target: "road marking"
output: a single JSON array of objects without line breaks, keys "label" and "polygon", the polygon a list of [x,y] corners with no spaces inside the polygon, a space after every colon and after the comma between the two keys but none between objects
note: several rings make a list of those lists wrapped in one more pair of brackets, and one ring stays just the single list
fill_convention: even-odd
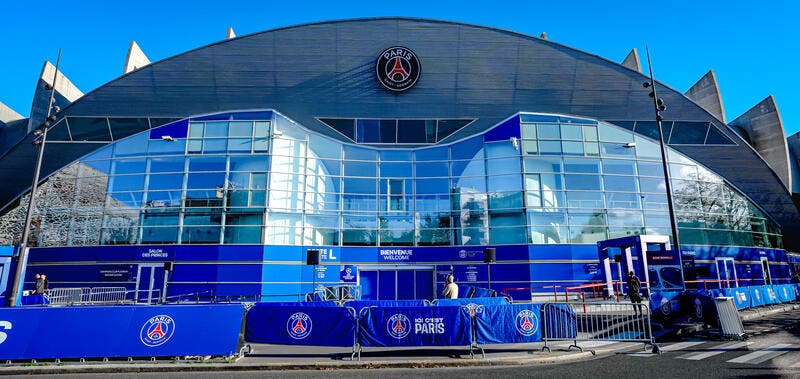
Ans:
[{"label": "road marking", "polygon": [[729,363],[740,363],[757,364],[774,358],[789,352],[797,350],[799,349],[792,347],[792,344],[777,344],[768,348],[756,351],[734,359],[728,360]]},{"label": "road marking", "polygon": [[752,344],[752,342],[732,342],[720,345],[719,345],[707,351],[698,352],[690,353],[677,357],[681,359],[694,360],[701,360],[743,347]]},{"label": "road marking", "polygon": [[[660,351],[663,352],[679,351],[690,347],[695,346],[706,343],[705,341],[689,341],[687,342],[682,342],[661,346],[660,347]],[[632,353],[627,355],[641,357],[651,357],[657,355],[650,352],[638,352],[636,353]]]}]

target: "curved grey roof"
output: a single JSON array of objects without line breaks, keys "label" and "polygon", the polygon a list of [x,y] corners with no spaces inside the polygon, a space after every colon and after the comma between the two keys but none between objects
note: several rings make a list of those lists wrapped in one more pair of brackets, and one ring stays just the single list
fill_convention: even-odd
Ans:
[{"label": "curved grey roof", "polygon": [[[87,94],[63,110],[59,116],[181,117],[240,109],[275,109],[309,128],[335,138],[343,138],[315,118],[320,117],[386,118],[473,118],[477,120],[442,142],[449,142],[483,130],[520,111],[577,115],[603,120],[652,120],[652,103],[641,83],[646,79],[641,73],[600,57],[550,41],[504,30],[453,22],[406,18],[369,18],[316,23],[281,28],[229,39],[168,58],[124,75]],[[697,104],[675,90],[660,85],[659,94],[669,107],[665,119],[714,122],[737,145],[717,146],[673,146],[727,179],[780,223],[786,234],[800,229],[800,217],[780,179],[746,142]],[[424,70],[416,86],[400,94],[381,89],[374,76],[375,55],[394,45],[409,47],[419,56]],[[29,186],[32,157],[30,146],[24,140],[1,159],[0,178],[17,182],[0,190],[0,203],[6,206]],[[45,173],[62,166],[99,145],[95,143],[48,144]]]}]

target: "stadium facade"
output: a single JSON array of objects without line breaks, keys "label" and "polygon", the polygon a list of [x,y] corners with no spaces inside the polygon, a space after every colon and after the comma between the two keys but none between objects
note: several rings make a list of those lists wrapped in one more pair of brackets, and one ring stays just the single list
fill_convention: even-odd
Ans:
[{"label": "stadium facade", "polygon": [[[226,40],[153,63],[131,42],[124,75],[84,95],[61,74],[56,84],[56,103],[62,108],[49,131],[33,223],[25,288],[31,288],[34,273],[47,273],[52,287],[120,286],[175,295],[208,291],[224,296],[260,296],[264,299],[293,299],[318,284],[360,283],[366,299],[434,298],[445,273],[454,272],[458,282],[486,287],[488,267],[483,264],[484,247],[496,247],[498,262],[491,267],[492,289],[531,288],[527,293],[600,280],[597,242],[625,236],[672,234],[653,107],[635,50],[620,64],[544,39],[476,25],[408,18],[379,18],[326,22],[281,28]],[[792,252],[799,246],[800,218],[791,194],[797,177],[792,138],[788,144],[773,97],[727,124],[713,71],[684,94],[658,82],[658,93],[668,105],[663,124],[682,254],[693,259],[698,279],[787,282],[795,270]],[[0,190],[0,240],[18,246],[35,162],[34,131],[44,121],[54,66],[45,63],[28,119],[0,106],[0,178],[5,183]],[[320,266],[306,266],[307,250],[322,251]],[[13,258],[8,253],[2,273],[9,279]]]}]

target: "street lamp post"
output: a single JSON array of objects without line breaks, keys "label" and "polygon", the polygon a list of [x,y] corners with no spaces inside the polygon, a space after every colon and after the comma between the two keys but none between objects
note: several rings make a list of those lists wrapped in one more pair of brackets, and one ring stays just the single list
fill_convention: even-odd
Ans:
[{"label": "street lamp post", "polygon": [[45,120],[33,133],[35,138],[32,144],[39,147],[33,179],[29,197],[29,202],[23,228],[17,260],[16,270],[12,288],[7,305],[13,307],[18,305],[24,279],[23,274],[27,261],[28,240],[30,233],[30,227],[34,210],[36,194],[38,185],[48,129],[57,118],[52,112],[58,107],[54,107],[56,82],[57,80],[61,54],[61,49],[59,49],[58,55],[52,82],[47,110],[47,114]]},{"label": "street lamp post", "polygon": [[[672,234],[673,250],[677,252],[679,261],[682,268],[682,259],[680,247],[678,228],[675,212],[672,189],[669,170],[669,165],[667,157],[667,151],[662,128],[662,117],[661,113],[667,109],[662,99],[658,97],[656,90],[649,49],[646,46],[646,51],[650,80],[643,83],[644,88],[651,88],[649,95],[653,101],[655,116],[657,124],[663,172],[665,181],[665,187],[667,195],[667,202]],[[682,282],[683,280],[683,270],[681,269]]]}]

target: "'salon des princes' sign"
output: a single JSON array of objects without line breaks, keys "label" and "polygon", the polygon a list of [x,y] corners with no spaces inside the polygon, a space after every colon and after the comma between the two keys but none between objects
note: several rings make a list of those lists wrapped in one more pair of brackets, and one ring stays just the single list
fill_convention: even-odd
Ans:
[{"label": "'salon des princes' sign", "polygon": [[395,46],[384,50],[378,57],[376,61],[376,73],[378,81],[389,90],[399,92],[404,91],[410,88],[416,83],[420,76],[421,72],[421,64],[416,54],[411,50],[405,47],[399,46]]}]

